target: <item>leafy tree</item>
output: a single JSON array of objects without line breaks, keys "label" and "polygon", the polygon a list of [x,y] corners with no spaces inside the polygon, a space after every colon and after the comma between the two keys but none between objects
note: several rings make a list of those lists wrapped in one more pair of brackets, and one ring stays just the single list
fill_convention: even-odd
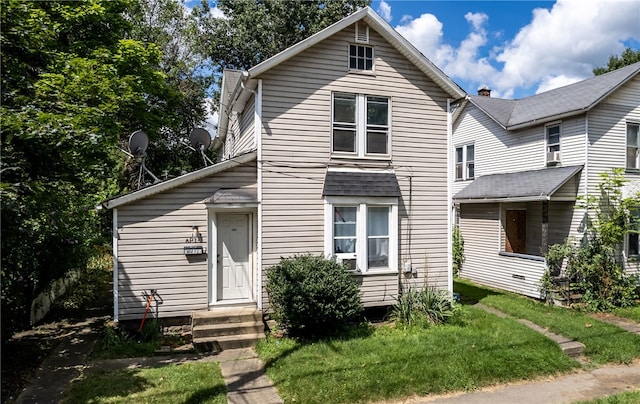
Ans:
[{"label": "leafy tree", "polygon": [[215,74],[219,77],[224,68],[248,69],[302,40],[314,34],[354,12],[359,8],[369,6],[370,0],[312,0],[299,2],[284,0],[220,0],[217,4],[219,9],[224,12],[224,18],[216,18],[211,16],[207,0],[193,10],[199,17],[203,31],[202,40],[202,52],[211,58]]},{"label": "leafy tree", "polygon": [[611,55],[608,62],[607,66],[603,67],[598,67],[593,70],[594,75],[599,75],[616,70],[622,67],[630,65],[640,61],[640,50],[633,50],[630,48],[626,48],[619,57],[616,55]]},{"label": "leafy tree", "polygon": [[132,39],[132,21],[124,13],[136,7],[136,0],[103,0],[32,2],[8,0],[1,7],[2,104],[0,108],[0,135],[2,148],[0,194],[2,201],[1,212],[2,342],[15,330],[28,324],[31,299],[71,268],[82,268],[104,235],[103,219],[92,209],[98,202],[121,191],[127,184],[122,165],[123,155],[115,148],[134,130],[143,128],[154,142],[164,133],[188,126],[181,112],[187,107],[184,92],[171,81],[162,66],[163,61],[160,47],[155,44]]},{"label": "leafy tree", "polygon": [[543,293],[548,297],[554,281],[554,273],[560,273],[564,261],[566,263],[566,276],[583,295],[583,301],[588,309],[597,311],[632,305],[636,297],[637,277],[625,274],[622,248],[625,236],[630,232],[638,232],[637,217],[633,214],[640,204],[640,194],[623,198],[622,187],[628,181],[624,178],[622,169],[615,169],[610,172],[601,174],[601,181],[598,185],[599,195],[590,195],[582,199],[580,207],[585,208],[588,213],[586,218],[587,228],[582,242],[578,244],[568,241],[564,244],[551,246],[546,257],[549,268],[542,281]]}]

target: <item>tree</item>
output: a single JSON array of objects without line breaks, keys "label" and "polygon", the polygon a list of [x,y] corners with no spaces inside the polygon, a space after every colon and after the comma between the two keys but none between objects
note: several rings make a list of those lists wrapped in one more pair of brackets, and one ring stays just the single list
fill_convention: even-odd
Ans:
[{"label": "tree", "polygon": [[177,131],[186,126],[182,112],[185,107],[185,94],[170,81],[162,67],[162,52],[156,44],[132,39],[132,24],[125,11],[135,8],[136,0],[103,0],[32,2],[4,1],[1,11],[2,41],[2,104],[0,108],[0,136],[2,148],[0,194],[2,201],[1,211],[2,341],[14,331],[28,324],[31,299],[69,270],[83,267],[98,242],[103,242],[107,233],[101,225],[103,218],[92,209],[99,202],[122,191],[127,183],[123,168],[123,155],[115,148],[134,130],[143,128],[154,142],[166,131]]},{"label": "tree", "polygon": [[594,75],[601,75],[605,73],[613,71],[622,67],[630,65],[640,61],[640,50],[635,50],[635,51],[630,48],[626,48],[622,53],[620,57],[616,55],[611,55],[608,63],[606,67],[598,67],[593,70]]},{"label": "tree", "polygon": [[[202,39],[202,52],[211,58],[215,75],[219,78],[224,68],[241,69],[248,69],[302,40],[314,34],[354,12],[359,8],[369,6],[370,0],[315,0],[300,2],[284,0],[220,0],[217,4],[219,9],[224,12],[224,18],[211,17],[208,1],[203,1],[201,6],[194,9],[200,21],[203,30]],[[215,93],[216,102],[219,94]]]}]

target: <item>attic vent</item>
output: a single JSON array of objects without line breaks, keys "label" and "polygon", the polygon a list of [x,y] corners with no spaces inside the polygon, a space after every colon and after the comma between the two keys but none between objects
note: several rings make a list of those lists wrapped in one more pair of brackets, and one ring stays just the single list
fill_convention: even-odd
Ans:
[{"label": "attic vent", "polygon": [[369,26],[362,22],[357,22],[356,24],[355,35],[355,42],[362,43],[369,43]]}]

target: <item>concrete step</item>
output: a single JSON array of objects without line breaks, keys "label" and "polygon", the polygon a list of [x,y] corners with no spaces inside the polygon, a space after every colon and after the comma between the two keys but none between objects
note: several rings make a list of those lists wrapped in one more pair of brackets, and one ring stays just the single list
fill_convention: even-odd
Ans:
[{"label": "concrete step", "polygon": [[192,313],[192,326],[195,327],[201,325],[209,325],[225,323],[239,323],[253,321],[262,321],[262,313],[254,307],[244,307],[240,308],[232,308],[218,309],[210,311],[200,311]]},{"label": "concrete step", "polygon": [[241,348],[254,347],[259,340],[265,339],[264,333],[255,333],[253,334],[232,335],[213,337],[197,338],[193,338],[193,345],[200,351],[218,351]]},{"label": "concrete step", "polygon": [[215,324],[202,324],[192,328],[192,336],[194,339],[198,338],[215,337],[231,335],[253,334],[264,333],[264,325],[262,321],[250,321],[241,323],[235,322]]}]

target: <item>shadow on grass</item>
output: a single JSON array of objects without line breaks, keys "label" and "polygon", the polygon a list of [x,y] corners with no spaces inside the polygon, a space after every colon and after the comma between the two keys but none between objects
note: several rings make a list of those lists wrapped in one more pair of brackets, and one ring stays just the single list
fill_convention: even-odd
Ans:
[{"label": "shadow on grass", "polygon": [[216,386],[209,388],[200,390],[195,392],[189,397],[184,401],[184,404],[197,404],[212,399],[214,399],[221,396],[226,398],[227,390],[225,384],[217,384]]},{"label": "shadow on grass", "polygon": [[82,403],[95,402],[99,399],[125,397],[144,391],[152,385],[146,379],[136,374],[137,370],[124,370],[116,372],[111,372],[99,370],[91,374],[91,377],[73,382],[65,395],[65,403]]},{"label": "shadow on grass", "polygon": [[473,305],[481,301],[485,298],[492,295],[503,295],[500,292],[483,287],[479,287],[459,279],[454,281],[454,292],[460,294],[460,303],[464,305]]}]

